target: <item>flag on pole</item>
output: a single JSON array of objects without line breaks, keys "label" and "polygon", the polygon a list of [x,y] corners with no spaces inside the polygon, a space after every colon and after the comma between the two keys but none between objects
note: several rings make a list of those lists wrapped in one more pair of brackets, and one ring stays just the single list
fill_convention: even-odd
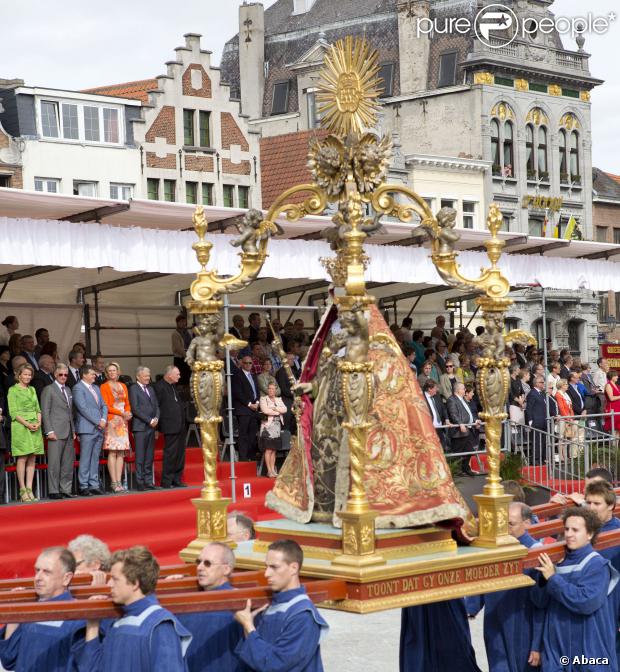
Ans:
[{"label": "flag on pole", "polygon": [[548,238],[552,238],[557,237],[557,230],[552,217],[551,218],[545,215],[545,219],[543,225],[544,227],[543,236]]},{"label": "flag on pole", "polygon": [[577,221],[573,215],[571,215],[566,228],[564,235],[564,239],[571,240],[574,232],[577,225]]}]

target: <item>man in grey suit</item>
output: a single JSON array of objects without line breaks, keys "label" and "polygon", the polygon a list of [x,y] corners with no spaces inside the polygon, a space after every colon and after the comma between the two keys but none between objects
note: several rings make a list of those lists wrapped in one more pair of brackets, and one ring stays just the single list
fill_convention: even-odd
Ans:
[{"label": "man in grey suit", "polygon": [[136,371],[136,383],[129,388],[129,399],[133,416],[132,423],[132,431],[134,435],[135,447],[136,489],[140,491],[157,489],[153,483],[153,468],[155,432],[158,425],[160,412],[157,397],[154,389],[150,384],[151,376],[149,368],[144,366],[139,366]]},{"label": "man in grey suit", "polygon": [[75,430],[79,437],[80,443],[79,486],[79,495],[86,496],[103,494],[99,481],[99,459],[104,437],[104,430],[107,423],[108,409],[102,398],[99,388],[95,385],[96,371],[91,365],[83,365],[80,370],[81,381],[72,387],[75,418]]},{"label": "man in grey suit", "polygon": [[44,387],[41,393],[41,407],[43,427],[48,443],[47,457],[48,463],[47,474],[49,499],[55,499],[70,498],[75,496],[72,492],[73,468],[75,457],[74,441],[75,437],[73,418],[73,405],[71,389],[67,386],[68,367],[64,364],[60,363],[55,366],[54,374],[55,382]]}]

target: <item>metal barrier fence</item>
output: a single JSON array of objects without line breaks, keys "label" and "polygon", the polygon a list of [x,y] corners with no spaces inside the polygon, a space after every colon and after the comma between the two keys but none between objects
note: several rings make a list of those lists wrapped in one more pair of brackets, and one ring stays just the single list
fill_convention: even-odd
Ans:
[{"label": "metal barrier fence", "polygon": [[595,467],[602,467],[611,472],[614,482],[617,478],[619,462],[618,439],[615,435],[602,431],[598,422],[590,416],[564,417],[553,420],[550,424],[551,431],[545,431],[512,421],[506,420],[504,430],[504,451],[520,453],[524,466],[524,478],[534,484],[543,485],[563,494],[569,494],[577,489],[577,481],[582,481],[589,470]]}]

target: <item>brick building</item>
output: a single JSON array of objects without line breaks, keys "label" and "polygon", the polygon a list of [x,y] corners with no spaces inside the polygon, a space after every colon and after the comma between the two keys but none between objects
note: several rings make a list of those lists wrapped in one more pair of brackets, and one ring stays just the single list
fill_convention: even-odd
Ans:
[{"label": "brick building", "polygon": [[[597,168],[593,168],[593,218],[595,238],[599,242],[604,242],[620,244],[620,176],[607,173]],[[602,297],[599,315],[600,331],[605,333],[612,332],[607,334],[607,340],[615,340],[620,339],[620,328],[611,331],[608,322],[610,317],[615,318],[616,322],[620,321],[620,293],[609,292]],[[600,258],[609,258],[607,253]]]},{"label": "brick building", "polygon": [[221,83],[219,68],[211,66],[211,52],[201,49],[200,34],[185,34],[185,45],[175,49],[175,59],[166,63],[167,73],[152,79],[90,89],[90,93],[126,98],[141,101],[141,117],[132,121],[133,133],[140,155],[141,192],[150,199],[244,208],[260,207],[261,199],[258,163],[259,145],[257,132],[249,130],[246,119],[239,115],[239,102],[231,98],[229,86]]}]

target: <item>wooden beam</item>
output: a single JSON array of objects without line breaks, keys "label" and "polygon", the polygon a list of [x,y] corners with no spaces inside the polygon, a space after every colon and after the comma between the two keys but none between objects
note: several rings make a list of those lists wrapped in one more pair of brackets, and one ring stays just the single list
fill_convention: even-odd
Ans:
[{"label": "wooden beam", "polygon": [[[0,623],[23,623],[27,622],[117,618],[123,615],[121,608],[108,599],[102,600],[49,601],[0,604]],[[176,614],[212,611],[235,611],[244,609],[248,599],[252,600],[253,607],[256,608],[270,603],[272,596],[272,589],[265,586],[226,591],[198,591],[186,593],[165,594],[158,598],[161,605]],[[305,583],[307,595],[315,604],[330,600],[344,600],[348,594],[345,582],[340,580],[318,580]]]}]

